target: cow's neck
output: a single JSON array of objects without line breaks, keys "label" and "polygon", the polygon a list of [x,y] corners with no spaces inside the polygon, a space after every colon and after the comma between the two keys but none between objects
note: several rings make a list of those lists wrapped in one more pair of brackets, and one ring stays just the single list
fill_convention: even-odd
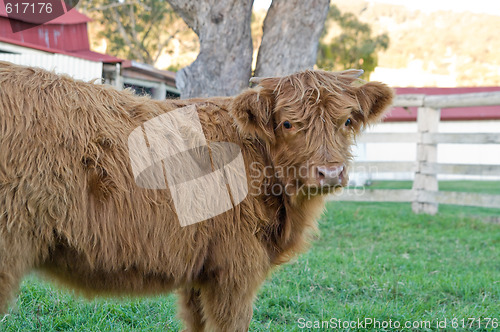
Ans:
[{"label": "cow's neck", "polygon": [[[315,232],[317,228],[317,220],[323,209],[324,205],[324,198],[321,196],[308,197],[304,195],[291,195],[283,190],[272,190],[272,188],[283,188],[284,186],[280,179],[275,176],[265,176],[262,180],[258,198],[263,204],[265,208],[265,218],[261,229],[261,233],[263,240],[268,246],[271,260],[273,264],[279,264],[287,261],[297,253],[305,249],[311,237]],[[260,142],[254,142],[253,149],[258,145],[258,149],[253,150],[259,154],[256,159],[262,161],[262,168],[272,169],[271,174],[276,174],[272,160],[271,160],[268,147]]]}]

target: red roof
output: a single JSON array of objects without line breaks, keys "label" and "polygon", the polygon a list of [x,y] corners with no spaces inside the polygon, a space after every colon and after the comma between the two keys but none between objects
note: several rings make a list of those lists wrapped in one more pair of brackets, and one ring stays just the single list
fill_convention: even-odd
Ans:
[{"label": "red roof", "polygon": [[[441,111],[441,120],[447,121],[462,120],[483,120],[500,119],[500,106],[478,106],[474,107],[452,108],[443,108]],[[468,87],[446,88],[395,88],[397,95],[408,94],[443,95],[450,94],[474,93],[481,92],[487,92],[500,91],[500,87]],[[401,107],[395,107],[390,110],[388,116],[383,120],[386,122],[409,121],[416,121],[417,115],[417,107],[410,107],[406,109]]]},{"label": "red roof", "polygon": [[21,42],[0,36],[0,42],[4,42],[25,47],[47,52],[52,53],[62,54],[76,57],[81,58],[92,61],[110,63],[120,63],[125,60],[110,55],[104,54],[99,53],[88,50],[68,51],[61,50],[49,48],[34,44],[24,42]]},{"label": "red roof", "polygon": [[44,24],[60,24],[64,25],[75,24],[86,23],[90,21],[91,21],[91,19],[85,15],[79,12],[75,9],[71,9],[71,10],[60,16]]},{"label": "red roof", "polygon": [[87,23],[91,19],[80,13],[74,8],[60,16],[48,22],[41,25],[34,25],[32,20],[24,16],[14,19],[7,16],[6,10],[4,4],[4,0],[0,0],[0,41],[47,52],[63,54],[98,62],[115,63],[122,62],[122,59],[112,56],[91,51],[89,45],[87,29]]},{"label": "red roof", "polygon": [[[50,21],[43,23],[46,24],[76,24],[85,23],[91,21],[91,19],[85,15],[79,12],[74,8],[57,17]],[[14,19],[24,22],[31,23],[35,23],[35,24],[39,23],[36,17],[32,17],[27,15],[20,15]],[[0,17],[9,17],[7,14],[5,5],[4,0],[0,0]]]},{"label": "red roof", "polygon": [[90,50],[78,50],[80,51],[69,52],[66,54],[71,55],[85,59],[98,62],[111,63],[119,63],[125,60],[110,55],[98,53]]}]

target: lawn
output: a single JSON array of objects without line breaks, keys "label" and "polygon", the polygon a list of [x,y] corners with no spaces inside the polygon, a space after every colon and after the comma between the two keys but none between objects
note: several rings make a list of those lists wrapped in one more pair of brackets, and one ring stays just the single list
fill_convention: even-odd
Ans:
[{"label": "lawn", "polygon": [[[439,190],[446,191],[471,192],[477,193],[492,194],[500,194],[500,181],[474,181],[452,180],[444,180],[439,182]],[[411,189],[412,187],[413,181],[375,181],[367,188],[376,189]]]},{"label": "lawn", "polygon": [[[394,203],[356,203],[330,202],[320,222],[321,234],[309,251],[290,263],[277,269],[263,286],[255,303],[251,331],[296,331],[309,330],[305,325],[323,321],[331,322],[330,329],[323,328],[318,330],[381,330],[385,325],[389,331],[400,331],[406,322],[418,325],[431,322],[430,328],[412,330],[437,330],[436,324],[446,324],[447,330],[493,331],[500,322],[500,224],[491,221],[489,217],[500,215],[500,210],[441,206],[437,216],[413,215],[410,204]],[[178,331],[182,326],[175,316],[175,295],[170,295],[152,298],[116,300],[102,299],[88,301],[41,281],[35,276],[31,276],[23,282],[18,302],[0,323],[0,331]],[[361,328],[335,329],[335,323],[359,320],[375,319],[382,328],[365,325]],[[489,193],[499,193],[500,187],[486,184],[483,189]],[[452,191],[469,186],[453,185]],[[461,328],[462,324],[472,324],[472,328]],[[387,185],[375,184],[379,188]]]}]

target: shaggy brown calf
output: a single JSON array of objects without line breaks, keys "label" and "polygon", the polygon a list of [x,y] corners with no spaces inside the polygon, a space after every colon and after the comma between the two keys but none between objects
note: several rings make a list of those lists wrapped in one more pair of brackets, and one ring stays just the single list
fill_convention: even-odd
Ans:
[{"label": "shaggy brown calf", "polygon": [[[104,86],[81,82],[40,69],[23,67],[0,62],[0,309],[5,312],[8,300],[23,276],[31,270],[36,269],[85,294],[150,294],[178,289],[182,315],[188,331],[247,331],[252,314],[252,302],[258,288],[273,267],[284,262],[303,249],[323,207],[323,195],[347,183],[346,167],[351,157],[350,150],[355,135],[367,124],[377,121],[391,102],[394,93],[386,86],[375,82],[360,84],[355,71],[337,73],[306,71],[282,78],[262,79],[258,85],[233,98],[163,101],[156,101]],[[180,226],[169,189],[143,189],[135,183],[126,141],[131,132],[147,120],[186,105],[193,105],[197,111],[207,142],[232,142],[238,145],[245,161],[249,192],[245,199],[234,208],[207,220],[184,227]]]}]

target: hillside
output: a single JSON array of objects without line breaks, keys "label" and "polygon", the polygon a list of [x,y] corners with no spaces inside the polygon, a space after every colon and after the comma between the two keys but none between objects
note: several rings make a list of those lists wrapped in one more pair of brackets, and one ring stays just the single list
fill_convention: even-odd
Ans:
[{"label": "hillside", "polygon": [[383,79],[392,85],[407,86],[483,86],[500,85],[500,39],[498,35],[500,30],[500,17],[486,14],[460,13],[449,11],[442,11],[429,13],[411,10],[401,6],[368,2],[361,0],[338,0],[334,2],[342,12],[351,12],[358,16],[361,21],[369,23],[376,34],[384,32],[388,33],[390,37],[390,46],[386,51],[379,53],[379,68],[372,74],[374,79]]}]

